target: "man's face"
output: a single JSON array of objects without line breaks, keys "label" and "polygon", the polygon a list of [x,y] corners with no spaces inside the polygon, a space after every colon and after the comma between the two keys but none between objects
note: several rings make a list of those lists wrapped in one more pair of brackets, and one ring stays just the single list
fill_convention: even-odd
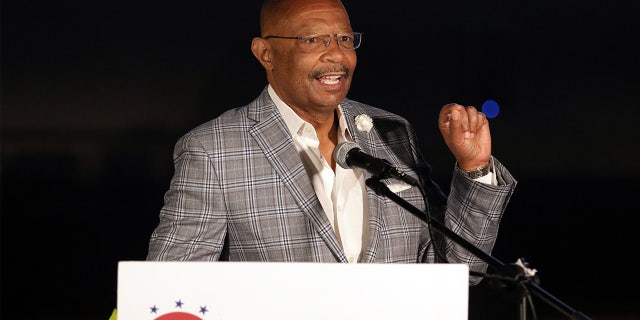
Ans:
[{"label": "man's face", "polygon": [[[335,37],[332,36],[329,47],[323,47],[319,52],[303,52],[297,39],[282,39],[272,38],[268,39],[272,52],[271,56],[273,68],[267,72],[270,83],[281,98],[294,109],[312,113],[333,110],[347,95],[357,60],[355,50],[344,50],[339,48]],[[304,1],[299,1],[286,12],[279,21],[276,28],[268,31],[269,35],[284,36],[332,35],[340,33],[348,33],[352,31],[347,13],[339,1],[319,1],[311,3]]]}]

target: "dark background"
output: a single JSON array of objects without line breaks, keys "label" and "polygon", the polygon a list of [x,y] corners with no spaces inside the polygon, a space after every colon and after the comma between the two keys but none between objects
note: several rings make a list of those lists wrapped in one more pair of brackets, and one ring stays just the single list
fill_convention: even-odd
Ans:
[{"label": "dark background", "polygon": [[[2,319],[107,319],[116,304],[117,261],[143,259],[173,170],[171,156],[174,142],[189,129],[232,107],[244,105],[256,97],[266,83],[263,71],[250,52],[250,39],[258,33],[259,1],[25,1],[2,1],[2,212],[1,221]],[[637,1],[399,1],[345,1],[355,30],[365,32],[350,98],[391,110],[409,118],[416,125],[425,156],[432,162],[439,184],[448,186],[454,162],[438,133],[436,121],[439,108],[449,102],[480,106],[488,98],[500,102],[501,112],[491,123],[494,155],[506,165],[520,182],[504,217],[494,256],[507,264],[523,256],[538,272],[542,287],[563,302],[595,319],[633,319],[640,317],[634,230],[639,209],[636,182],[640,177],[638,131],[640,92],[638,39],[640,6]],[[470,319],[518,319],[518,304],[507,291],[489,286],[486,281],[471,290]],[[540,319],[566,319],[558,311],[535,299]]]}]

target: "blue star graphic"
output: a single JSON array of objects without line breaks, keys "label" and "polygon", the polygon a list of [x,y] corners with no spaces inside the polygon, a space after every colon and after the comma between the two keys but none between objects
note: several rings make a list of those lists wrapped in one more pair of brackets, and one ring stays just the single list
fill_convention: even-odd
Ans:
[{"label": "blue star graphic", "polygon": [[206,306],[202,306],[201,305],[200,310],[199,312],[203,314],[203,315],[207,312],[209,311],[207,310]]},{"label": "blue star graphic", "polygon": [[151,313],[157,313],[158,309],[155,305],[152,307],[150,307]]},{"label": "blue star graphic", "polygon": [[182,308],[183,304],[184,303],[180,300],[179,300],[174,303],[176,303],[176,307],[181,308]]}]

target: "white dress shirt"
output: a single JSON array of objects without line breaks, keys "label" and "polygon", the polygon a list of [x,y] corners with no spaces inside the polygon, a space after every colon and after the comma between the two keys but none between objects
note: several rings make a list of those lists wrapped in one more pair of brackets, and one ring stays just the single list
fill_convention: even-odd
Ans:
[{"label": "white dress shirt", "polygon": [[[271,86],[268,86],[268,92],[283,117],[311,180],[317,196],[331,224],[347,258],[350,263],[356,263],[360,259],[362,250],[367,245],[368,235],[368,201],[362,169],[345,169],[337,165],[335,173],[328,162],[322,155],[319,149],[319,140],[313,126],[301,118],[287,105],[279,98]],[[340,107],[339,106],[338,118],[339,126],[338,143],[352,140],[349,132]]]}]

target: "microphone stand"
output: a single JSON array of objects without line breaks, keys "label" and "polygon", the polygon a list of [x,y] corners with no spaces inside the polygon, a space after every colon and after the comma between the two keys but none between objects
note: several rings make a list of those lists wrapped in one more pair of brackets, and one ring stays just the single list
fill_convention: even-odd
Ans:
[{"label": "microphone stand", "polygon": [[[375,191],[377,194],[385,196],[413,214],[436,230],[461,246],[499,272],[504,278],[521,285],[525,292],[531,292],[539,298],[565,315],[570,319],[579,320],[591,320],[589,317],[571,307],[549,293],[527,277],[518,276],[518,272],[514,272],[513,265],[505,264],[496,258],[486,253],[454,232],[438,221],[430,218],[427,214],[414,206],[391,191],[385,184],[380,181],[381,177],[373,177],[366,180],[366,185]],[[526,316],[525,300],[523,297],[520,313],[523,320]]]}]

